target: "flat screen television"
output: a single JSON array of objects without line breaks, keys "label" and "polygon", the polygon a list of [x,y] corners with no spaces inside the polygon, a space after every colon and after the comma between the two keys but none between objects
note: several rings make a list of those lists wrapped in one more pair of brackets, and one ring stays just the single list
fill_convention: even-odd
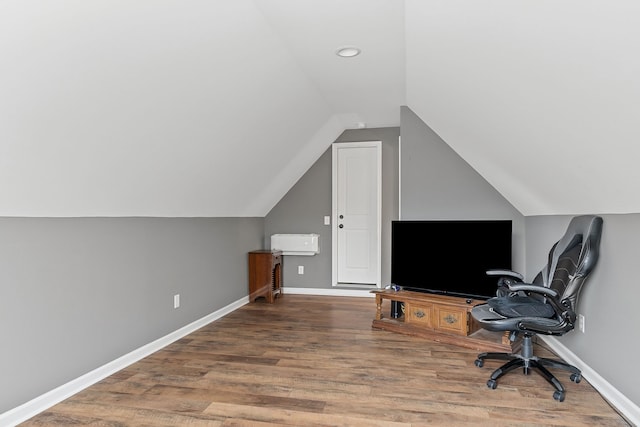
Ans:
[{"label": "flat screen television", "polygon": [[392,221],[392,232],[391,282],[407,290],[427,292],[477,299],[486,299],[496,296],[497,278],[486,275],[486,271],[492,269],[512,269],[512,220],[425,220],[423,221]]}]

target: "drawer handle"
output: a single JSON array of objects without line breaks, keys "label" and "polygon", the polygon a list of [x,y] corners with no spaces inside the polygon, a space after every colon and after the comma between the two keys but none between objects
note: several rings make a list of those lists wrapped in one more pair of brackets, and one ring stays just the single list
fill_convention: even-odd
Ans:
[{"label": "drawer handle", "polygon": [[457,322],[457,319],[454,315],[450,314],[449,314],[445,317],[444,318],[445,322],[449,324],[452,324]]},{"label": "drawer handle", "polygon": [[415,311],[415,316],[418,318],[422,318],[426,315],[425,314],[422,310],[417,310],[419,311]]}]

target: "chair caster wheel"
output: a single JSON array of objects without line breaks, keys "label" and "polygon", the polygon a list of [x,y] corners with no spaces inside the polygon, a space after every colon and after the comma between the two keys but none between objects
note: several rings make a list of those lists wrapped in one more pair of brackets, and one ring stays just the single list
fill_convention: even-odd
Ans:
[{"label": "chair caster wheel", "polygon": [[483,367],[484,363],[484,360],[480,359],[476,359],[474,363],[476,364],[474,365],[480,368]]},{"label": "chair caster wheel", "polygon": [[497,381],[491,379],[487,381],[487,384],[488,388],[492,389],[496,389],[497,387]]},{"label": "chair caster wheel", "polygon": [[553,398],[558,401],[561,402],[563,402],[565,398],[565,393],[560,391],[555,391],[553,395]]},{"label": "chair caster wheel", "polygon": [[582,378],[581,374],[576,374],[574,373],[570,375],[570,380],[575,383],[580,383],[580,382]]}]

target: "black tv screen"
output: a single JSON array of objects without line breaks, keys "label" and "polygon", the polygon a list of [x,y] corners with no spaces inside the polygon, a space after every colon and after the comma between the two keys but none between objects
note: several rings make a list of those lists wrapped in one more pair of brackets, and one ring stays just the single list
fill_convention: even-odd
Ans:
[{"label": "black tv screen", "polygon": [[488,269],[512,269],[512,224],[510,220],[452,220],[450,221],[392,221],[392,232],[391,282],[407,290],[429,292],[478,299],[486,299],[496,296],[497,278],[485,275]]}]

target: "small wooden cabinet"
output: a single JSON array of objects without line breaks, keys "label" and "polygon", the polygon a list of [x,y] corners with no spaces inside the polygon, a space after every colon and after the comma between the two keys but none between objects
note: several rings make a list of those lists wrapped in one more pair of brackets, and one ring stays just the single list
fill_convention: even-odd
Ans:
[{"label": "small wooden cabinet", "polygon": [[[407,291],[383,290],[385,291],[372,291],[376,297],[377,311],[372,327],[432,339],[444,343],[457,345],[482,351],[515,352],[519,346],[520,342],[511,343],[507,334],[492,332],[481,329],[470,314],[472,308],[484,301],[449,296]],[[388,317],[383,314],[383,304],[385,300],[394,301],[403,305],[402,315],[397,318]]]},{"label": "small wooden cabinet", "polygon": [[278,296],[282,294],[282,251],[258,250],[254,251],[248,253],[249,273],[249,294],[250,302],[254,302],[257,298],[264,297],[269,303],[273,303]]}]

